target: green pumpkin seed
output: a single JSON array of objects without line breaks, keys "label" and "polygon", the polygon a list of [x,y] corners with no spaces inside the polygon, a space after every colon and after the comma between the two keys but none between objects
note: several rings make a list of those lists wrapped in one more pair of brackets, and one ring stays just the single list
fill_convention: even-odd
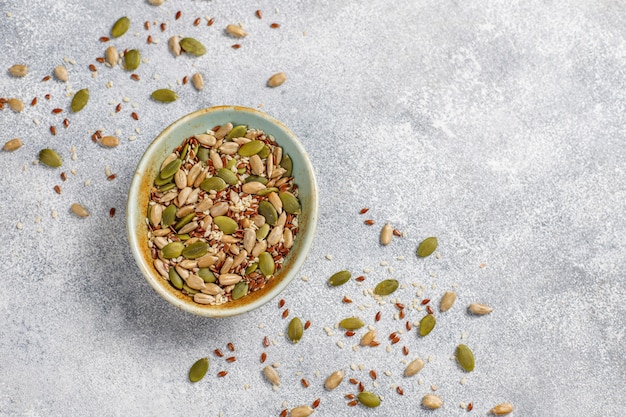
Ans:
[{"label": "green pumpkin seed", "polygon": [[200,381],[206,374],[209,368],[209,361],[206,357],[200,359],[193,364],[189,371],[189,380],[194,383]]},{"label": "green pumpkin seed", "polygon": [[301,319],[295,316],[290,322],[288,326],[288,336],[292,343],[296,344],[300,341],[303,335],[303,325]]},{"label": "green pumpkin seed", "polygon": [[175,92],[169,89],[156,89],[151,95],[151,97],[156,101],[164,103],[168,103],[177,100],[178,96]]},{"label": "green pumpkin seed", "polygon": [[198,149],[197,156],[200,161],[205,162],[209,159],[209,154],[210,150],[207,148],[202,147]]},{"label": "green pumpkin seed", "polygon": [[205,283],[213,283],[217,280],[214,274],[209,268],[205,267],[199,269],[197,274],[203,279]]},{"label": "green pumpkin seed", "polygon": [[253,155],[258,154],[262,149],[264,145],[263,141],[257,140],[253,140],[241,146],[238,151],[239,155],[243,157],[249,157]]},{"label": "green pumpkin seed", "polygon": [[227,187],[226,182],[222,178],[218,177],[211,177],[203,180],[201,184],[200,183],[200,188],[205,191],[208,192],[212,190],[220,191]]},{"label": "green pumpkin seed", "polygon": [[331,286],[339,286],[344,284],[349,281],[351,277],[351,273],[349,271],[343,270],[338,272],[337,272],[330,277],[327,283]]},{"label": "green pumpkin seed", "polygon": [[244,183],[255,182],[259,182],[265,185],[268,183],[268,179],[265,177],[255,175],[251,175],[244,180]]},{"label": "green pumpkin seed", "polygon": [[258,154],[260,158],[264,159],[268,157],[271,151],[267,145],[266,144]]},{"label": "green pumpkin seed", "polygon": [[474,370],[475,362],[473,353],[469,347],[463,344],[458,344],[456,351],[456,356],[457,360],[460,365],[466,372],[470,372]]},{"label": "green pumpkin seed", "polygon": [[226,137],[226,140],[230,140],[234,138],[244,137],[247,132],[247,126],[245,125],[239,125],[237,126],[236,126],[230,131]]},{"label": "green pumpkin seed", "polygon": [[132,71],[136,70],[139,66],[141,61],[141,56],[139,50],[133,49],[127,52],[124,56],[124,66],[127,71]]},{"label": "green pumpkin seed", "polygon": [[182,160],[177,158],[178,159],[175,159],[164,167],[161,171],[159,175],[160,178],[164,179],[169,177],[173,177],[175,173],[179,170],[182,164]]},{"label": "green pumpkin seed", "polygon": [[73,98],[71,103],[71,107],[72,111],[76,113],[83,109],[86,105],[89,99],[89,89],[82,89],[77,91]]},{"label": "green pumpkin seed", "polygon": [[180,229],[191,221],[195,215],[195,212],[191,212],[182,218],[176,223],[174,227],[176,230],[180,230]]},{"label": "green pumpkin seed", "polygon": [[218,216],[213,219],[213,221],[224,234],[230,235],[234,233],[238,229],[238,225],[236,221],[229,217],[225,216]]},{"label": "green pumpkin seed", "polygon": [[274,187],[270,187],[258,191],[256,194],[259,196],[263,196],[267,195],[272,192],[278,192],[279,190],[278,188]]},{"label": "green pumpkin seed", "polygon": [[184,282],[173,266],[170,266],[169,271],[169,279],[172,285],[176,288],[180,290],[183,288]]},{"label": "green pumpkin seed", "polygon": [[[157,187],[160,192],[165,192],[173,189],[176,187],[175,183],[171,182],[168,183]],[[171,181],[173,178],[173,177],[169,180]]]},{"label": "green pumpkin seed", "polygon": [[238,179],[236,175],[229,169],[225,168],[221,168],[217,170],[217,176],[222,179],[228,184],[231,185],[235,185],[238,183]]},{"label": "green pumpkin seed", "polygon": [[181,242],[171,242],[165,246],[161,249],[163,257],[167,259],[177,258],[177,257],[181,256],[182,252],[185,247],[183,243]]},{"label": "green pumpkin seed", "polygon": [[164,228],[169,227],[169,226],[175,222],[176,207],[174,204],[170,204],[163,212],[162,215],[161,224]]},{"label": "green pumpkin seed", "polygon": [[57,152],[51,149],[45,148],[47,149],[42,149],[39,153],[39,158],[40,162],[50,167],[60,167],[62,164],[62,160]]},{"label": "green pumpkin seed", "polygon": [[394,279],[388,279],[378,283],[374,289],[374,293],[378,295],[383,296],[389,295],[396,291],[399,285],[398,281]]},{"label": "green pumpkin seed", "polygon": [[122,17],[116,21],[112,27],[111,32],[111,37],[116,38],[120,37],[126,33],[129,28],[130,24],[130,19],[127,17]]},{"label": "green pumpkin seed", "polygon": [[274,206],[268,201],[264,200],[259,203],[258,209],[258,213],[265,217],[267,223],[272,226],[276,225],[278,219],[278,215],[276,210]]},{"label": "green pumpkin seed", "polygon": [[436,249],[438,245],[438,241],[436,237],[428,237],[419,244],[417,252],[417,257],[426,257],[432,254]]},{"label": "green pumpkin seed", "polygon": [[339,326],[347,330],[355,330],[360,328],[364,326],[365,324],[362,319],[361,319],[357,317],[350,317],[344,319],[340,321]]},{"label": "green pumpkin seed", "polygon": [[240,174],[244,174],[246,171],[247,170],[243,167],[239,168],[237,168],[237,173]]},{"label": "green pumpkin seed", "polygon": [[249,275],[256,271],[258,267],[258,263],[252,263],[246,268],[245,273],[247,275]]},{"label": "green pumpkin seed", "polygon": [[381,402],[380,397],[375,394],[371,392],[365,391],[358,393],[358,401],[365,406],[370,408],[374,408],[379,406]]},{"label": "green pumpkin seed", "polygon": [[188,37],[180,40],[179,44],[186,52],[192,55],[198,56],[202,56],[206,53],[206,49],[203,44],[199,41],[193,38]]},{"label": "green pumpkin seed", "polygon": [[287,213],[292,214],[301,214],[301,209],[300,204],[297,198],[292,194],[288,192],[279,192],[279,197],[283,204],[283,208]]},{"label": "green pumpkin seed", "polygon": [[162,178],[159,176],[155,179],[154,184],[157,186],[163,186],[174,182],[174,177],[173,175],[169,177]]},{"label": "green pumpkin seed", "polygon": [[183,161],[184,161],[187,155],[189,148],[189,143],[185,144],[180,154],[180,155],[179,159]]},{"label": "green pumpkin seed", "polygon": [[232,299],[235,300],[239,299],[243,297],[248,294],[249,285],[248,282],[242,281],[241,281],[236,284],[231,293]]},{"label": "green pumpkin seed", "polygon": [[432,331],[436,324],[436,320],[435,316],[431,314],[428,314],[422,318],[420,322],[420,325],[419,332],[421,336],[425,336],[427,335]]},{"label": "green pumpkin seed", "polygon": [[270,230],[270,228],[269,224],[265,223],[256,231],[256,237],[258,241],[262,240],[266,238]]},{"label": "green pumpkin seed", "polygon": [[234,167],[237,162],[238,161],[234,158],[233,158],[229,160],[228,161],[226,167],[229,171],[230,170]]},{"label": "green pumpkin seed", "polygon": [[182,242],[186,241],[190,239],[190,235],[188,234],[176,234],[175,236],[181,240]]},{"label": "green pumpkin seed", "polygon": [[287,154],[282,157],[280,164],[280,166],[286,170],[285,174],[284,175],[285,177],[289,177],[292,175],[293,163],[291,159],[288,154]]},{"label": "green pumpkin seed", "polygon": [[205,255],[208,251],[208,246],[206,242],[200,241],[196,241],[185,248],[182,252],[183,256],[188,259],[196,259],[201,257]]},{"label": "green pumpkin seed", "polygon": [[186,293],[190,295],[193,295],[201,291],[193,289],[190,287],[185,283],[182,290]]},{"label": "green pumpkin seed", "polygon": [[259,255],[259,268],[262,274],[266,276],[271,276],[275,271],[275,266],[274,261],[271,255],[267,252],[264,252]]}]

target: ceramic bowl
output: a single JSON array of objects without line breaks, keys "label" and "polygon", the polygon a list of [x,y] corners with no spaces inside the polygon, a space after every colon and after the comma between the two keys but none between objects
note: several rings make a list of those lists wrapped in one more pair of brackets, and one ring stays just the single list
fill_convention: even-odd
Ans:
[{"label": "ceramic bowl", "polygon": [[[306,257],[314,238],[318,213],[317,190],[314,172],[306,152],[302,145],[295,135],[279,121],[255,109],[233,106],[218,106],[197,111],[183,117],[169,126],[154,139],[145,152],[138,165],[130,186],[127,204],[127,229],[131,251],[142,274],[153,289],[164,299],[178,308],[194,314],[210,317],[224,317],[244,313],[259,307],[278,295],[289,283],[298,272]],[[156,271],[148,244],[146,216],[150,193],[163,160],[188,137],[204,132],[227,122],[259,129],[272,136],[283,149],[283,154],[288,154],[293,162],[293,176],[298,187],[302,213],[299,218],[299,228],[292,247],[281,268],[263,288],[239,299],[218,306],[197,304],[191,298],[175,288]]]}]

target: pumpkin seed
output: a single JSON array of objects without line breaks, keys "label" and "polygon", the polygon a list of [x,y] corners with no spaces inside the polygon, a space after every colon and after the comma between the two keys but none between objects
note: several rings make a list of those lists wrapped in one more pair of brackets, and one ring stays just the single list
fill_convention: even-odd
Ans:
[{"label": "pumpkin seed", "polygon": [[262,274],[266,276],[271,276],[275,271],[275,266],[274,261],[271,255],[267,252],[262,252],[259,256],[259,268]]},{"label": "pumpkin seed", "polygon": [[379,396],[371,392],[365,391],[358,393],[358,401],[365,406],[370,408],[374,408],[379,406],[381,402]]},{"label": "pumpkin seed", "polygon": [[200,183],[200,188],[205,191],[208,192],[212,190],[220,191],[227,187],[226,182],[222,178],[218,177],[211,177],[203,180],[201,184]]},{"label": "pumpkin seed", "polygon": [[51,167],[60,167],[62,164],[62,160],[58,153],[51,149],[46,148],[41,150],[39,154],[39,160],[44,164]]},{"label": "pumpkin seed", "polygon": [[249,157],[253,155],[258,154],[262,149],[265,144],[259,140],[253,140],[241,146],[238,151],[239,155],[243,157]]},{"label": "pumpkin seed", "polygon": [[438,245],[438,241],[436,237],[428,237],[419,244],[417,252],[417,257],[426,257],[432,254],[436,249]]},{"label": "pumpkin seed", "polygon": [[176,159],[172,161],[162,169],[159,175],[159,177],[163,179],[171,177],[173,177],[175,173],[179,170],[182,165],[182,160],[177,158],[178,159]]},{"label": "pumpkin seed", "polygon": [[258,267],[258,263],[252,263],[246,268],[245,273],[247,275],[248,275],[256,271]]},{"label": "pumpkin seed", "polygon": [[259,157],[263,159],[267,158],[271,152],[268,146],[266,144],[258,154]]},{"label": "pumpkin seed", "polygon": [[176,207],[174,204],[170,204],[165,210],[163,210],[161,222],[162,227],[166,228],[173,224],[175,220]]},{"label": "pumpkin seed", "polygon": [[[169,183],[163,185],[158,187],[158,188],[160,192],[165,192],[174,189],[176,186],[173,182],[169,182]],[[171,181],[171,178],[170,179]]]},{"label": "pumpkin seed", "polygon": [[214,274],[209,268],[205,267],[203,267],[198,270],[197,274],[203,279],[205,283],[213,283],[217,280]]},{"label": "pumpkin seed", "polygon": [[202,43],[194,38],[187,37],[180,40],[180,46],[188,53],[195,56],[201,56],[206,53],[206,49]]},{"label": "pumpkin seed", "polygon": [[331,286],[339,286],[344,284],[349,281],[351,277],[351,273],[349,271],[343,270],[338,272],[337,272],[331,276],[328,280],[328,284]]},{"label": "pumpkin seed", "polygon": [[182,233],[184,234],[176,234],[175,236],[181,240],[182,242],[186,241],[190,239],[190,235],[186,233]]},{"label": "pumpkin seed", "polygon": [[[238,179],[236,175],[229,169],[225,168],[221,168],[217,170],[217,176],[222,179],[228,184],[231,185],[235,185],[238,183]],[[234,158],[231,160],[236,162]]]},{"label": "pumpkin seed", "polygon": [[467,372],[470,372],[474,370],[475,362],[473,353],[469,347],[463,344],[458,344],[456,351],[456,358],[461,367]]},{"label": "pumpkin seed", "polygon": [[189,143],[185,144],[180,154],[180,159],[184,161],[187,155],[189,148]]},{"label": "pumpkin seed", "polygon": [[299,342],[303,335],[303,325],[301,319],[295,316],[290,322],[288,326],[288,336],[291,342],[295,344]]},{"label": "pumpkin seed", "polygon": [[198,151],[197,156],[200,161],[205,162],[209,159],[209,150],[208,148],[200,147]]},{"label": "pumpkin seed", "polygon": [[159,89],[152,92],[151,97],[156,101],[164,103],[168,103],[177,100],[178,96],[175,92],[169,89]]},{"label": "pumpkin seed", "polygon": [[163,257],[167,259],[177,258],[177,257],[181,256],[182,252],[185,247],[183,243],[181,242],[171,242],[165,246],[161,249]]},{"label": "pumpkin seed", "polygon": [[126,33],[129,28],[130,24],[130,19],[127,17],[122,17],[115,22],[111,30],[111,37],[116,38],[120,37]]},{"label": "pumpkin seed", "polygon": [[195,217],[195,212],[191,212],[182,218],[176,223],[174,227],[177,231],[180,230],[187,224]]},{"label": "pumpkin seed", "polygon": [[71,105],[73,113],[77,113],[83,109],[87,104],[89,100],[89,90],[85,88],[81,89],[83,90],[78,90],[72,99],[72,105]]},{"label": "pumpkin seed", "polygon": [[258,213],[265,217],[267,223],[273,226],[275,226],[279,217],[275,208],[269,201],[264,200],[259,203],[258,209]]},{"label": "pumpkin seed", "polygon": [[176,288],[180,290],[183,288],[184,282],[180,276],[176,271],[174,267],[170,267],[168,273],[171,284]]},{"label": "pumpkin seed", "polygon": [[224,234],[231,235],[237,230],[238,226],[237,222],[231,218],[226,216],[218,216],[213,219],[213,221]]},{"label": "pumpkin seed", "polygon": [[251,175],[245,179],[244,182],[244,183],[255,182],[259,182],[265,185],[268,183],[268,179],[265,177],[255,175]]},{"label": "pumpkin seed", "polygon": [[366,324],[360,318],[356,317],[350,317],[344,319],[340,321],[339,326],[347,330],[355,330],[360,328],[364,326]]},{"label": "pumpkin seed", "polygon": [[196,259],[201,257],[205,255],[208,251],[208,246],[206,242],[202,241],[198,241],[191,244],[185,248],[182,252],[183,256],[188,259]]},{"label": "pumpkin seed", "polygon": [[288,154],[287,154],[282,157],[281,163],[280,161],[280,166],[286,170],[285,174],[283,175],[286,177],[291,177],[292,173],[293,165],[293,163],[291,159]]},{"label": "pumpkin seed", "polygon": [[248,282],[242,281],[241,281],[236,284],[231,293],[232,299],[235,300],[239,299],[246,295],[247,295],[249,286]]},{"label": "pumpkin seed", "polygon": [[[233,128],[226,136],[226,140],[231,140],[234,138],[244,137],[248,130],[246,125],[238,125]],[[254,152],[257,153],[259,152]]]},{"label": "pumpkin seed", "polygon": [[206,357],[200,359],[194,363],[190,369],[189,374],[189,378],[191,382],[197,382],[201,380],[206,374],[209,368],[209,361]]},{"label": "pumpkin seed", "polygon": [[282,202],[284,210],[290,214],[301,214],[301,209],[300,204],[297,198],[292,194],[288,192],[279,192],[279,197]]},{"label": "pumpkin seed", "polygon": [[443,404],[443,401],[437,396],[432,394],[428,394],[424,396],[422,400],[422,404],[425,408],[430,409],[436,409],[440,408]]},{"label": "pumpkin seed", "polygon": [[506,415],[512,412],[513,410],[513,405],[509,403],[502,403],[497,405],[490,410],[490,413],[496,415]]},{"label": "pumpkin seed", "polygon": [[422,318],[420,322],[420,326],[419,331],[421,336],[425,336],[427,335],[432,331],[436,324],[436,319],[433,314],[428,314]]},{"label": "pumpkin seed", "polygon": [[184,285],[183,283],[183,288],[182,290],[186,293],[190,295],[194,295],[200,292],[198,291],[200,290],[196,290],[190,287],[185,283]]},{"label": "pumpkin seed", "polygon": [[270,230],[270,228],[269,224],[265,223],[256,231],[256,239],[260,241],[266,238]]},{"label": "pumpkin seed", "polygon": [[124,63],[126,71],[132,71],[136,70],[139,66],[141,61],[141,56],[139,51],[135,49],[127,51],[124,57]]},{"label": "pumpkin seed", "polygon": [[383,296],[389,295],[396,291],[399,286],[399,282],[394,279],[388,279],[378,283],[374,289],[374,293],[378,295]]},{"label": "pumpkin seed", "polygon": [[279,191],[279,189],[275,187],[270,187],[258,191],[256,194],[260,196],[264,196],[269,194],[270,193]]},{"label": "pumpkin seed", "polygon": [[173,183],[174,179],[174,176],[173,176],[162,178],[159,176],[155,179],[154,184],[157,186],[162,186],[171,183]]}]

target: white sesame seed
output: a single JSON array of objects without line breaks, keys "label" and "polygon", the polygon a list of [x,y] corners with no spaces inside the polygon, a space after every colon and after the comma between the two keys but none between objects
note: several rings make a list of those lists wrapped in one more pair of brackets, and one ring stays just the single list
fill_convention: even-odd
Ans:
[{"label": "white sesame seed", "polygon": [[466,377],[464,377],[460,380],[460,384],[462,385],[465,385],[467,381]]},{"label": "white sesame seed", "polygon": [[436,358],[432,355],[431,354],[428,358],[428,362],[430,363],[434,361],[435,359]]},{"label": "white sesame seed", "polygon": [[58,216],[58,212],[56,210],[52,210],[51,214],[52,218],[57,218]]},{"label": "white sesame seed", "polygon": [[442,254],[438,253],[435,255],[437,259],[441,259],[441,255]]},{"label": "white sesame seed", "polygon": [[352,348],[354,352],[357,352],[359,350],[360,346],[361,345],[356,344],[358,345],[353,345]]},{"label": "white sesame seed", "polygon": [[357,365],[353,363],[351,364],[350,365],[350,369],[352,369],[354,371],[358,370],[357,369]]},{"label": "white sesame seed", "polygon": [[20,230],[24,227],[23,226],[21,222],[19,222],[16,224],[16,228]]},{"label": "white sesame seed", "polygon": [[424,383],[423,379],[420,378],[418,381],[418,384],[421,385]]},{"label": "white sesame seed", "polygon": [[459,404],[460,408],[464,409],[468,408],[467,407],[466,403],[462,402]]},{"label": "white sesame seed", "polygon": [[43,231],[43,229],[41,228],[37,228],[37,232],[40,233],[44,232]]},{"label": "white sesame seed", "polygon": [[126,96],[122,98],[123,102],[127,103],[130,102],[130,98]]},{"label": "white sesame seed", "polygon": [[296,376],[301,376],[302,375],[302,371],[297,371],[296,374]]},{"label": "white sesame seed", "polygon": [[328,254],[324,257],[328,260],[333,260],[333,256],[329,254]]},{"label": "white sesame seed", "polygon": [[371,269],[370,268],[367,268],[363,269],[363,272],[366,273],[370,273],[371,271]]},{"label": "white sesame seed", "polygon": [[359,305],[358,308],[360,311],[364,311],[365,309],[366,308],[362,305]]},{"label": "white sesame seed", "polygon": [[385,373],[384,374],[389,377],[392,375],[391,371],[387,370],[383,372]]},{"label": "white sesame seed", "polygon": [[272,367],[275,368],[277,368],[281,366],[282,365],[278,362],[274,362],[273,364],[272,362]]},{"label": "white sesame seed", "polygon": [[259,323],[258,326],[259,329],[263,329],[265,328],[265,324],[263,323]]},{"label": "white sesame seed", "polygon": [[467,334],[464,330],[461,334],[461,339],[465,339],[467,338]]},{"label": "white sesame seed", "polygon": [[129,141],[135,141],[137,138],[137,136],[133,135],[132,134],[129,138]]},{"label": "white sesame seed", "polygon": [[40,123],[40,121],[36,118],[33,119],[34,124],[39,125]]},{"label": "white sesame seed", "polygon": [[362,370],[364,369],[364,365],[363,364],[359,364],[359,370],[363,371]]},{"label": "white sesame seed", "polygon": [[380,266],[387,266],[388,264],[388,262],[383,260],[384,261],[380,261]]},{"label": "white sesame seed", "polygon": [[247,390],[249,389],[249,384],[245,383],[247,384],[244,384],[244,389]]},{"label": "white sesame seed", "polygon": [[321,373],[319,370],[315,370],[315,372],[314,372],[316,376],[317,377],[318,377],[322,374]]},{"label": "white sesame seed", "polygon": [[342,341],[337,341],[337,343],[336,343],[339,348],[343,349],[344,345]]},{"label": "white sesame seed", "polygon": [[43,216],[39,215],[35,218],[35,223],[40,223],[42,219],[42,217]]},{"label": "white sesame seed", "polygon": [[391,351],[392,350],[390,345],[388,345],[386,346],[386,350],[389,354]]},{"label": "white sesame seed", "polygon": [[375,380],[372,384],[374,388],[377,388],[378,386],[378,384]]},{"label": "white sesame seed", "polygon": [[431,387],[430,387],[432,391],[436,391],[438,390],[438,386],[436,385],[431,385]]},{"label": "white sesame seed", "polygon": [[400,255],[401,256],[397,256],[396,259],[399,260],[404,260],[405,258],[404,256]]},{"label": "white sesame seed", "polygon": [[391,266],[388,267],[388,272],[391,273],[395,272],[394,271],[394,268]]}]

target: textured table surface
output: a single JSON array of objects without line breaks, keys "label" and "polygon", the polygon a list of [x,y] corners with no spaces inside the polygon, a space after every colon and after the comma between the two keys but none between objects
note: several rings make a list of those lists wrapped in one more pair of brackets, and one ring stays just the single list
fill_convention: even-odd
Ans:
[{"label": "textured table surface", "polygon": [[[282,410],[321,399],[314,416],[412,415],[483,416],[497,403],[512,402],[515,416],[623,416],[626,412],[626,171],[626,77],[626,7],[624,1],[512,2],[476,1],[211,1],[171,0],[156,8],[141,0],[85,1],[1,0],[0,5],[0,97],[23,99],[24,111],[0,110],[0,144],[21,137],[24,146],[14,152],[0,152],[3,198],[0,228],[3,237],[0,302],[0,416],[278,416]],[[217,320],[192,316],[168,305],[148,286],[132,259],[125,231],[125,200],[134,169],[145,148],[164,127],[191,111],[223,103],[259,108],[289,125],[305,145],[317,173],[321,215],[313,247],[300,273],[282,295],[286,308],[278,309],[278,298],[245,316]],[[455,306],[445,314],[434,308],[439,324],[425,339],[405,329],[394,346],[386,336],[425,315],[419,301],[429,297],[436,308],[442,294],[450,289],[459,293]],[[353,349],[363,331],[351,339],[333,327],[342,318],[356,314],[378,329],[380,347]],[[96,62],[110,43],[120,49],[139,48],[144,58],[134,81],[128,72]],[[390,301],[381,306],[365,291],[389,276],[404,284],[392,297],[406,305],[404,321]],[[206,45],[209,53],[199,58],[171,56],[166,41],[172,35],[194,36]],[[384,398],[380,408],[348,407],[345,395],[359,392],[347,379],[353,377]],[[312,323],[297,346],[286,341],[283,309]],[[465,374],[451,358],[458,343],[470,345],[476,357],[476,371]],[[43,147],[56,148],[66,161],[59,170],[33,164]],[[98,41],[121,15],[131,18],[130,32],[108,44]],[[207,377],[196,385],[187,382],[188,367],[204,355],[212,361]],[[342,268],[367,279],[331,289],[325,284],[328,277]],[[262,378],[261,352],[277,367],[283,383],[275,390]],[[81,88],[90,88],[91,100],[81,113],[69,113],[70,94]],[[439,237],[438,254],[421,260],[414,255],[419,242],[430,235]],[[106,150],[90,140],[95,129],[121,137],[120,147]],[[167,106],[150,100],[150,92],[169,85],[181,98]],[[405,234],[384,248],[377,242],[381,226],[388,222]],[[326,376],[339,368],[347,373],[342,385],[330,393],[322,388]],[[425,358],[425,370],[410,379],[402,376],[407,359]],[[421,398],[432,391],[445,401],[437,412],[421,409]],[[68,67],[70,82],[40,81],[62,63]],[[223,33],[227,23],[241,23],[250,35],[239,41]],[[470,302],[488,303],[494,312],[478,318],[465,311]],[[206,88],[199,93],[181,79],[201,71]],[[275,90],[265,86],[268,77],[283,70],[288,80]],[[18,62],[30,66],[26,78],[12,78],[7,69]],[[229,341],[235,345],[234,364],[213,355],[216,347],[227,353]],[[88,208],[92,216],[78,219],[68,209],[76,201]],[[266,335],[273,345],[262,347]]]}]

